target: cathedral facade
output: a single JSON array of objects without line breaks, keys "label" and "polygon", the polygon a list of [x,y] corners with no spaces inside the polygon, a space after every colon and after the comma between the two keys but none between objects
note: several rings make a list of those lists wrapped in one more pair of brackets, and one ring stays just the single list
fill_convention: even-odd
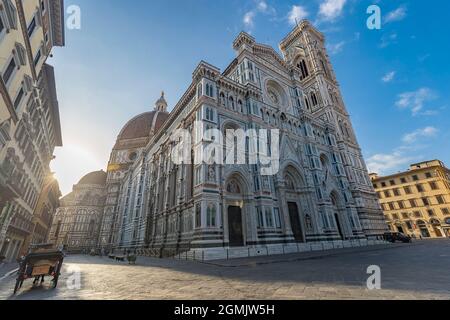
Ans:
[{"label": "cathedral facade", "polygon": [[106,172],[102,171],[97,171],[85,175],[77,184],[73,186],[73,191],[60,200],[60,207],[56,210],[49,236],[49,240],[59,248],[63,248],[68,251],[74,253],[84,252],[87,253],[98,247],[98,241],[100,233],[100,227],[102,219],[106,196]]},{"label": "cathedral facade", "polygon": [[[105,249],[148,249],[186,251],[195,249],[244,248],[282,244],[314,243],[340,240],[379,239],[387,228],[333,70],[325,48],[325,37],[307,21],[302,21],[280,44],[281,55],[271,47],[259,43],[249,34],[242,32],[233,43],[237,58],[222,72],[214,66],[202,61],[194,71],[191,85],[169,114],[164,95],[156,102],[154,111],[142,114],[133,119],[123,128],[112,151],[106,179],[106,199],[99,233],[98,246]],[[221,159],[232,148],[234,156],[248,159],[253,151],[247,142],[248,136],[227,136],[231,130],[266,132],[278,135],[276,142],[268,136],[265,152],[270,155],[276,151],[276,170],[270,174],[264,173],[264,163],[225,164]],[[219,138],[210,132],[222,133],[225,140],[236,144],[224,146],[223,152],[212,162],[199,160],[199,155]],[[193,138],[187,150],[184,143],[184,161],[176,164],[172,158],[179,148],[182,138],[175,133],[181,130]],[[258,146],[256,153],[262,153]]]}]

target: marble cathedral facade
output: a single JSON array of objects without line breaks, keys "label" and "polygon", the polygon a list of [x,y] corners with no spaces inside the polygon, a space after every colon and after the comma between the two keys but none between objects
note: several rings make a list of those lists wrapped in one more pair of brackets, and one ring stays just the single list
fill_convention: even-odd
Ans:
[{"label": "marble cathedral facade", "polygon": [[[198,248],[221,248],[358,239],[378,239],[387,228],[333,70],[325,48],[325,37],[307,21],[302,21],[280,44],[281,55],[269,46],[257,43],[251,35],[241,32],[233,43],[237,56],[223,73],[214,66],[202,61],[193,73],[192,83],[172,111],[168,114],[164,96],[156,103],[155,110],[138,116],[130,121],[120,133],[110,159],[106,185],[107,195],[98,245],[103,248],[139,249],[146,248],[187,250]],[[194,127],[196,122],[202,122],[202,130],[217,129],[224,133],[229,129],[280,129],[279,170],[275,175],[262,175],[260,165],[240,165],[174,164],[170,157],[175,147],[173,136],[176,129],[188,130],[196,138],[192,148],[192,160],[196,157],[196,148],[206,147],[212,139]],[[249,149],[237,150],[247,154]]]}]

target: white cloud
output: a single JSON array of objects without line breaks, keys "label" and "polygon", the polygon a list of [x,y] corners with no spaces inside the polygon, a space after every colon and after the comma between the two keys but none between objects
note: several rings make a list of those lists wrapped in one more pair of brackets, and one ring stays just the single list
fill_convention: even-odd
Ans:
[{"label": "white cloud", "polygon": [[323,0],[319,7],[319,16],[321,20],[329,21],[333,21],[335,20],[342,15],[344,7],[347,1],[348,0]]},{"label": "white cloud", "polygon": [[413,115],[417,115],[423,108],[426,102],[436,99],[437,95],[429,88],[424,87],[412,92],[407,92],[399,94],[396,102],[396,106],[402,109],[409,109],[412,111]]},{"label": "white cloud", "polygon": [[307,17],[308,17],[309,14],[305,8],[301,6],[297,5],[293,5],[288,15],[288,19],[290,24],[293,25],[295,25]]},{"label": "white cloud", "polygon": [[264,1],[260,1],[259,3],[258,1],[257,8],[258,10],[262,12],[266,12],[268,9],[269,8],[266,2]]},{"label": "white cloud", "polygon": [[254,26],[254,21],[259,12],[260,13],[267,15],[276,15],[276,13],[275,9],[267,4],[268,3],[263,0],[259,0],[261,1],[256,1],[255,7],[251,10],[245,13],[244,17],[243,18],[243,22],[244,24],[247,29],[252,29]]},{"label": "white cloud", "polygon": [[333,55],[337,54],[343,51],[344,47],[346,44],[346,42],[344,41],[342,41],[335,44],[332,44],[328,45],[328,51]]},{"label": "white cloud", "polygon": [[412,132],[405,135],[404,135],[403,139],[402,139],[404,143],[409,144],[416,142],[419,138],[431,138],[436,136],[439,130],[434,127],[430,126],[424,128],[418,129]]},{"label": "white cloud", "polygon": [[417,159],[417,158],[410,156],[406,156],[402,151],[396,150],[391,153],[387,154],[376,154],[369,158],[368,157],[367,164],[368,168],[371,173],[377,173],[383,175],[390,173],[393,169],[398,169],[409,164]]},{"label": "white cloud", "polygon": [[391,174],[397,170],[404,170],[407,165],[423,159],[423,155],[418,153],[419,150],[426,148],[426,145],[416,144],[420,138],[424,139],[428,139],[436,137],[439,130],[434,127],[428,126],[430,127],[421,128],[407,134],[402,137],[402,145],[393,150],[391,153],[380,153],[372,156],[367,159],[367,164],[368,168],[371,173],[377,173],[381,175]]},{"label": "white cloud", "polygon": [[383,76],[382,81],[386,83],[388,83],[392,81],[395,77],[396,73],[395,71],[390,71],[392,72],[389,72],[385,75]]},{"label": "white cloud", "polygon": [[388,13],[385,18],[384,21],[385,23],[389,23],[402,20],[406,17],[407,13],[407,9],[404,7],[400,7],[395,10]]},{"label": "white cloud", "polygon": [[249,11],[244,15],[243,22],[245,26],[249,28],[253,27],[254,23],[254,19],[256,14],[255,13],[254,11]]},{"label": "white cloud", "polygon": [[381,42],[380,46],[381,48],[385,48],[389,46],[391,44],[393,44],[397,42],[398,36],[396,33],[394,33],[387,35],[383,35],[382,39],[381,37]]}]

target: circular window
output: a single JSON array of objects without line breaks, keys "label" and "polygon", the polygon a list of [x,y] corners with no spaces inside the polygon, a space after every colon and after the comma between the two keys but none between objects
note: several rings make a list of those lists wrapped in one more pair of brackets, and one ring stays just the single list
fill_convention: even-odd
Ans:
[{"label": "circular window", "polygon": [[131,152],[129,155],[129,159],[132,161],[136,160],[137,156],[137,153],[135,152]]}]

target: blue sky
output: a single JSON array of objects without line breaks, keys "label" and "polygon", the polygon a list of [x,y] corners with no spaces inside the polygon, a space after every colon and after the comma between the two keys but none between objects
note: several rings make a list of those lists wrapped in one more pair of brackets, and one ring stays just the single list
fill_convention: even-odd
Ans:
[{"label": "blue sky", "polygon": [[[259,42],[268,44],[278,50],[278,43],[292,28],[296,18],[308,18],[325,34],[330,56],[365,157],[371,171],[387,174],[406,169],[410,163],[437,158],[450,165],[449,139],[450,135],[450,71],[448,59],[450,50],[449,1],[339,0],[274,1],[250,0],[187,0],[183,1],[153,0],[66,0],[66,6],[77,5],[81,10],[81,30],[66,30],[66,47],[56,49],[49,63],[55,66],[56,72],[64,145],[55,152],[57,157],[51,165],[57,176],[64,194],[87,172],[106,168],[110,151],[121,128],[133,116],[151,109],[163,89],[171,109],[190,84],[192,72],[201,59],[223,69],[235,58],[231,44],[241,29],[251,33]],[[382,9],[382,30],[369,30],[366,25],[368,5],[376,4]]]}]

